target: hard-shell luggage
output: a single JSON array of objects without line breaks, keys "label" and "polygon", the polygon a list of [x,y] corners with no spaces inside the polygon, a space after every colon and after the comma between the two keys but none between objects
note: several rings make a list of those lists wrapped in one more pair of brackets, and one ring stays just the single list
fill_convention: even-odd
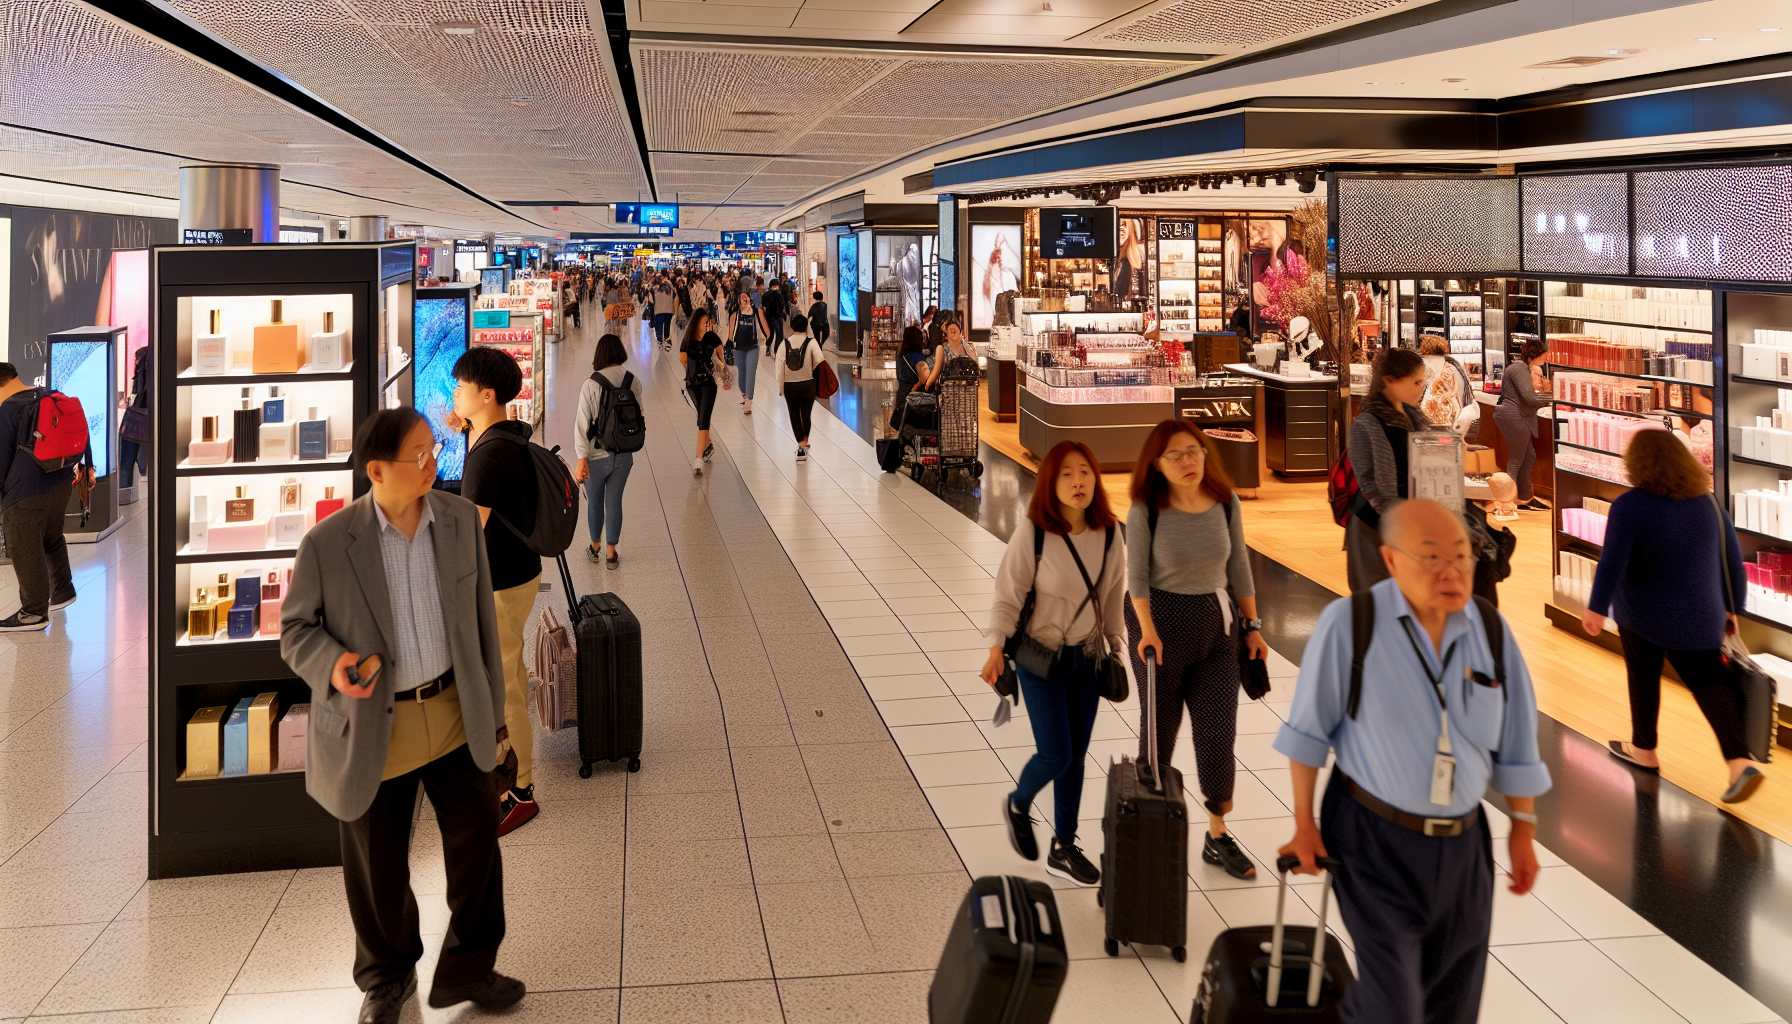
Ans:
[{"label": "hard-shell luggage", "polygon": [[975,879],[955,919],[929,991],[929,1024],[1045,1024],[1050,1020],[1067,975],[1069,960],[1052,889],[1045,883],[1016,876],[988,876]]},{"label": "hard-shell luggage", "polygon": [[1102,827],[1104,840],[1098,901],[1105,909],[1106,927],[1105,951],[1117,957],[1120,943],[1168,946],[1178,963],[1186,960],[1189,823],[1181,772],[1163,763],[1157,745],[1155,660],[1146,657],[1146,682],[1141,697],[1149,759],[1137,761],[1125,756],[1110,766]]},{"label": "hard-shell luggage", "polygon": [[[1331,878],[1340,866],[1334,858],[1319,858],[1318,865],[1325,871],[1317,927],[1284,926],[1284,908],[1287,897],[1287,872],[1300,862],[1295,856],[1278,859],[1279,883],[1275,924],[1228,929],[1215,938],[1205,964],[1190,1017],[1190,1024],[1251,1024],[1274,1021],[1280,1024],[1335,1024],[1340,1020],[1339,1005],[1354,978],[1341,945],[1325,933],[1331,893]],[[1310,969],[1315,960],[1323,965],[1318,973]]]},{"label": "hard-shell luggage", "polygon": [[619,597],[611,593],[588,594],[574,600],[575,588],[563,554],[558,559],[563,585],[568,596],[577,661],[577,724],[581,765],[580,778],[590,778],[594,762],[626,760],[630,772],[639,771],[643,737],[642,643],[639,621]]}]

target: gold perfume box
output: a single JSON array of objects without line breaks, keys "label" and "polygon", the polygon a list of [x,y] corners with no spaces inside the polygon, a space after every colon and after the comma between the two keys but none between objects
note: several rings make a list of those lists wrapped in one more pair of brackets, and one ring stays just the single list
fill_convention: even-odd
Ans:
[{"label": "gold perfume box", "polygon": [[278,744],[276,732],[279,715],[279,696],[277,692],[260,693],[248,709],[247,774],[265,774],[274,771],[277,758]]},{"label": "gold perfume box", "polygon": [[187,740],[186,769],[182,779],[214,778],[218,776],[221,765],[221,752],[223,725],[229,709],[221,706],[203,708],[196,712],[187,724]]}]

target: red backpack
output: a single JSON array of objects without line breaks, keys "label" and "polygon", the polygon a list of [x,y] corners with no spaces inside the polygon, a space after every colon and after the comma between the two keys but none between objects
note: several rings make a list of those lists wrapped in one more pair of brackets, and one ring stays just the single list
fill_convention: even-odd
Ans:
[{"label": "red backpack", "polygon": [[1334,521],[1339,526],[1345,526],[1360,490],[1348,454],[1344,453],[1328,474],[1327,495]]},{"label": "red backpack", "polygon": [[18,431],[19,447],[27,452],[45,472],[55,472],[79,463],[89,449],[88,420],[79,400],[56,390],[39,389],[39,397],[35,406],[29,406],[21,418]]}]

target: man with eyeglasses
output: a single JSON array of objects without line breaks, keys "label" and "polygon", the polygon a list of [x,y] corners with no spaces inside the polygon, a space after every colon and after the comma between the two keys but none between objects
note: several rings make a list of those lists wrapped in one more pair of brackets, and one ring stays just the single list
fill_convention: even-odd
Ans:
[{"label": "man with eyeglasses", "polygon": [[[1511,811],[1510,891],[1527,893],[1537,877],[1535,797],[1550,788],[1550,776],[1537,751],[1535,695],[1522,654],[1497,609],[1472,597],[1474,553],[1459,517],[1435,501],[1404,500],[1382,516],[1382,556],[1392,575],[1366,592],[1328,605],[1308,641],[1290,714],[1273,746],[1291,759],[1296,835],[1278,852],[1300,857],[1297,873],[1315,874],[1317,857],[1332,856],[1342,863],[1335,880],[1341,914],[1354,943],[1359,977],[1342,1002],[1342,1020],[1382,1024],[1470,1024],[1478,1017],[1491,921],[1494,873],[1490,822],[1480,800],[1490,786],[1505,795]],[[1317,823],[1314,819],[1315,785],[1331,751],[1337,752]]]},{"label": "man with eyeglasses", "polygon": [[505,929],[495,769],[506,700],[491,573],[477,509],[470,501],[434,488],[438,444],[425,418],[409,408],[382,410],[364,419],[353,440],[354,464],[371,481],[371,491],[315,525],[301,541],[281,619],[281,657],[311,688],[306,764],[306,792],[340,821],[343,874],[355,936],[354,979],[364,995],[359,1024],[394,1024],[418,986],[415,965],[424,953],[408,860],[418,784],[427,792],[441,832],[451,917],[427,1002],[437,1009],[470,1000],[485,1010],[500,1010],[522,1000],[526,986],[493,970]]}]

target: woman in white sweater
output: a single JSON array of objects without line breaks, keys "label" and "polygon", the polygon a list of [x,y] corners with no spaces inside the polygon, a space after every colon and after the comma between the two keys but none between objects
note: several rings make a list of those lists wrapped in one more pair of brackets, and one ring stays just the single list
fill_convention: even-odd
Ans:
[{"label": "woman in white sweater", "polygon": [[[574,449],[577,458],[573,478],[585,484],[589,537],[588,557],[592,562],[603,561],[608,569],[619,568],[619,556],[616,550],[622,522],[622,497],[633,462],[633,452],[606,452],[597,436],[607,390],[630,389],[639,405],[642,393],[640,381],[623,368],[627,351],[617,334],[605,334],[599,341],[593,359],[594,374],[582,384],[576,411]],[[599,551],[600,535],[608,551]]]},{"label": "woman in white sweater", "polygon": [[[1101,696],[1096,676],[1100,659],[1123,649],[1126,558],[1125,542],[1104,492],[1095,455],[1081,442],[1065,441],[1053,447],[1041,466],[1026,520],[1014,532],[997,575],[988,633],[993,645],[981,677],[993,687],[1006,666],[1005,643],[1022,627],[1030,640],[1057,652],[1050,671],[1044,677],[1017,665],[1017,677],[1034,735],[1036,751],[1023,770],[1016,789],[1004,799],[1004,812],[1016,853],[1031,861],[1039,856],[1028,807],[1047,783],[1054,783],[1054,835],[1046,870],[1082,885],[1097,885],[1101,873],[1075,845],[1086,755]],[[1029,620],[1019,622],[1030,592],[1034,600]]]},{"label": "woman in white sweater", "polygon": [[823,357],[821,349],[810,334],[808,318],[800,312],[789,319],[790,333],[778,342],[774,350],[780,373],[780,392],[785,398],[793,431],[797,442],[796,462],[806,462],[812,423],[812,411],[817,396],[815,372]]}]

